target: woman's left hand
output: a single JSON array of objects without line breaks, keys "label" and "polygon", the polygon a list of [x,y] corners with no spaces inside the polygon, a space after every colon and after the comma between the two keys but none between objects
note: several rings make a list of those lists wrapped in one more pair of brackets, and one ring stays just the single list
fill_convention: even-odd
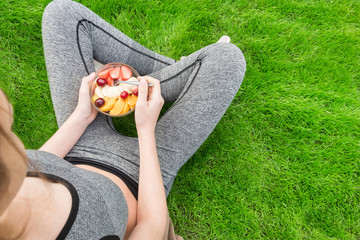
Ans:
[{"label": "woman's left hand", "polygon": [[83,78],[80,88],[79,93],[78,103],[74,111],[55,133],[39,150],[49,152],[62,158],[66,156],[80,138],[85,131],[89,124],[95,119],[97,114],[97,110],[93,107],[90,101],[90,84],[94,81],[95,77],[95,73],[90,74],[90,75]]},{"label": "woman's left hand", "polygon": [[90,92],[89,94],[90,84],[94,81],[95,77],[95,73],[91,73],[91,74],[83,78],[82,81],[79,92],[79,95],[78,104],[74,112],[74,113],[80,120],[85,122],[85,123],[89,124],[95,119],[98,112],[92,105],[90,101]]}]

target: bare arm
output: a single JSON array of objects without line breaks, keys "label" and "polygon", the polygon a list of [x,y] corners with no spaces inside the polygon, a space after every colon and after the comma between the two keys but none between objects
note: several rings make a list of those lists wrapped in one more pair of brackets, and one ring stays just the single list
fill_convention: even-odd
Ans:
[{"label": "bare arm", "polygon": [[89,124],[96,118],[97,112],[92,106],[90,102],[89,91],[89,84],[93,81],[95,77],[94,72],[88,76],[83,78],[79,93],[79,101],[77,106],[75,110],[65,122],[57,131],[39,150],[40,150],[52,153],[62,158],[64,158],[76,143],[82,135],[86,129]]},{"label": "bare arm", "polygon": [[[165,231],[168,214],[165,192],[156,149],[155,132],[155,125],[164,101],[160,92],[160,85],[159,81],[150,77],[145,77],[140,81],[139,92],[139,97],[137,102],[135,116],[138,134],[140,153],[139,193],[138,200],[137,224],[131,234],[129,239],[162,239]],[[149,82],[155,83],[153,88],[149,89],[150,95],[147,99],[148,90],[145,79]]]}]

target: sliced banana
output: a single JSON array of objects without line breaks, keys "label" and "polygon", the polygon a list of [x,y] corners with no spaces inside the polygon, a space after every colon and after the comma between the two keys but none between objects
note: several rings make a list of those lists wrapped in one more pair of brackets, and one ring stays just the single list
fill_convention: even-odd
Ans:
[{"label": "sliced banana", "polygon": [[117,87],[109,87],[109,89],[108,93],[110,98],[115,98],[119,97],[118,91]]},{"label": "sliced banana", "polygon": [[104,98],[104,96],[102,92],[102,87],[97,86],[95,89],[95,94],[101,98]]}]

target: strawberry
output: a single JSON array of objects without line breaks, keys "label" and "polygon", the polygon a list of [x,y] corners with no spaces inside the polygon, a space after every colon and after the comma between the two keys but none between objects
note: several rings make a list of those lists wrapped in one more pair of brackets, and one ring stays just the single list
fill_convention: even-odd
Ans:
[{"label": "strawberry", "polygon": [[125,81],[131,78],[132,76],[132,72],[128,67],[124,66],[122,66],[121,69],[121,77],[123,81]]},{"label": "strawberry", "polygon": [[110,74],[111,78],[115,79],[119,79],[120,75],[120,67],[116,67],[110,71]]},{"label": "strawberry", "polygon": [[113,86],[114,80],[111,76],[107,76],[109,77],[106,79],[106,81],[109,86]]},{"label": "strawberry", "polygon": [[98,73],[99,78],[106,79],[109,77],[110,71],[114,68],[111,68],[104,70]]}]

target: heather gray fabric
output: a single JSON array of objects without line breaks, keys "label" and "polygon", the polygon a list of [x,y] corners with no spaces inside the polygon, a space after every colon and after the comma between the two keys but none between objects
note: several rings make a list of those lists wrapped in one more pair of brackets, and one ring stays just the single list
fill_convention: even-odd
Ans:
[{"label": "heather gray fabric", "polygon": [[[45,57],[53,104],[59,127],[63,124],[76,107],[81,78],[94,71],[93,59],[105,64],[109,62],[123,62],[132,66],[142,75],[149,75],[161,80],[162,95],[167,102],[175,102],[173,106],[167,111],[157,123],[156,132],[157,149],[166,192],[168,195],[177,172],[195,152],[210,134],[225,112],[238,90],[244,77],[246,65],[242,52],[235,45],[226,43],[216,43],[203,48],[188,56],[179,62],[152,52],[129,38],[82,5],[69,0],[55,0],[47,6],[43,16],[42,28]],[[131,177],[138,183],[139,165],[139,152],[137,139],[119,134],[112,126],[111,119],[107,119],[104,115],[98,114],[97,118],[87,129],[81,138],[68,155],[68,157],[82,158],[117,168]]]},{"label": "heather gray fabric", "polygon": [[74,222],[66,238],[66,239],[87,240],[94,239],[98,240],[106,236],[112,235],[119,236],[122,240],[126,231],[128,209],[125,198],[117,185],[105,176],[79,168],[56,156],[50,153],[41,151],[27,150],[27,155],[29,159],[29,172],[34,171],[53,175],[61,178],[69,182],[75,188],[79,198],[79,208]]}]

